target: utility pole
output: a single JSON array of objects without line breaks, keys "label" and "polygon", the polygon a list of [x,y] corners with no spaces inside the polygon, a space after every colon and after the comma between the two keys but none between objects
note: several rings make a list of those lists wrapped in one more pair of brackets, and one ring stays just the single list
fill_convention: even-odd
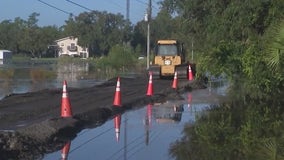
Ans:
[{"label": "utility pole", "polygon": [[129,12],[130,4],[130,0],[126,0],[126,19],[129,20]]},{"label": "utility pole", "polygon": [[147,69],[149,69],[150,57],[150,24],[151,18],[152,6],[152,2],[153,1],[149,0],[148,5],[147,13],[145,19],[147,22]]}]

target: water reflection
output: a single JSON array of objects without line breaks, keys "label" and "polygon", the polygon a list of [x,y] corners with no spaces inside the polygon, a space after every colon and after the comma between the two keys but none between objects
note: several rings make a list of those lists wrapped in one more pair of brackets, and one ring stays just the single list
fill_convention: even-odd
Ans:
[{"label": "water reflection", "polygon": [[153,113],[157,123],[177,123],[181,121],[182,115],[183,110],[184,112],[183,104],[177,104],[170,102],[165,103],[160,105],[154,105],[153,109]]},{"label": "water reflection", "polygon": [[114,123],[115,133],[116,141],[119,142],[120,131],[121,121],[121,114],[117,114],[119,115],[116,115],[114,119]]},{"label": "water reflection", "polygon": [[91,78],[92,77],[89,71],[89,65],[86,61],[81,63],[52,63],[48,65],[44,64],[36,64],[16,65],[4,66],[6,67],[1,66],[0,71],[0,99],[8,95],[15,93],[21,93],[37,91],[42,89],[59,88],[61,87],[61,82],[66,79],[69,83],[69,86],[77,88],[88,87],[100,82]]},{"label": "water reflection", "polygon": [[212,108],[203,114],[198,116],[194,124],[185,126],[183,130],[183,137],[171,146],[171,154],[177,159],[201,159],[205,160],[218,159],[226,159],[234,160],[255,159],[259,160],[276,159],[284,159],[284,142],[283,137],[284,131],[283,110],[284,100],[274,100],[270,97],[255,100],[248,97],[245,97],[248,99],[234,99],[223,104],[209,107]]},{"label": "water reflection", "polygon": [[57,67],[57,79],[58,81],[62,81],[64,79],[68,81],[77,81],[81,79],[84,79],[84,75],[89,72],[89,64],[87,63],[69,63],[67,64],[65,63]]},{"label": "water reflection", "polygon": [[[202,119],[203,115],[209,114],[203,110],[210,108],[206,98],[208,94],[212,95],[214,88],[210,92],[207,90],[199,90],[184,94],[185,101],[170,101],[160,104],[149,104],[136,110],[129,111],[121,115],[117,115],[111,120],[96,128],[90,129],[85,129],[78,133],[76,138],[72,140],[72,148],[68,156],[69,159],[95,159],[116,160],[121,159],[128,160],[161,159],[166,159],[170,160],[176,158],[169,155],[169,147],[178,139],[182,139],[180,142],[188,143],[188,141],[182,138],[182,133],[196,132],[201,133],[206,130],[207,132],[207,127],[211,127],[206,134],[200,135],[202,138],[206,138],[207,134],[216,135],[218,135],[224,128],[213,125],[211,121],[207,121],[207,126],[202,127],[195,130],[192,127]],[[44,160],[49,160],[58,159],[60,156],[60,151],[58,151],[44,156]],[[200,144],[196,144],[200,146],[193,146],[197,149],[192,151],[196,154],[202,151],[206,152],[206,148],[202,148]],[[224,115],[220,117],[216,113],[216,117],[225,119],[231,116]],[[186,156],[180,159],[189,159],[186,151]],[[203,145],[207,146],[207,141]],[[201,138],[200,142],[204,142]],[[187,144],[184,148],[187,149]],[[194,159],[200,159],[199,157]]]},{"label": "water reflection", "polygon": [[10,69],[2,68],[0,70],[0,93],[5,93],[5,92],[9,93],[14,92],[11,90],[13,89],[8,86],[11,86],[13,75],[14,77],[14,69]]},{"label": "water reflection", "polygon": [[192,101],[192,93],[191,92],[187,93],[187,94],[188,108],[190,109]]},{"label": "water reflection", "polygon": [[64,146],[61,151],[61,160],[67,160],[68,158],[69,150],[70,152],[71,141],[68,141]]},{"label": "water reflection", "polygon": [[[169,145],[182,135],[180,134],[185,123],[193,121],[195,113],[192,112],[195,111],[200,112],[203,105],[192,105],[192,108],[198,108],[190,111],[186,104],[172,102],[168,102],[163,104],[149,104],[139,109],[127,112],[122,115],[118,114],[113,119],[98,127],[93,129],[83,129],[72,142],[72,148],[69,153],[68,159],[106,159],[110,160],[123,159],[128,160],[161,159],[171,159],[168,153]],[[44,158],[46,160],[57,159],[60,154],[59,151],[51,154],[47,154]],[[170,119],[161,123],[159,119]]]},{"label": "water reflection", "polygon": [[146,134],[145,139],[145,144],[148,145],[149,143],[150,129],[152,121],[152,104],[148,104],[146,108],[145,124],[145,132],[146,130],[145,136]]}]

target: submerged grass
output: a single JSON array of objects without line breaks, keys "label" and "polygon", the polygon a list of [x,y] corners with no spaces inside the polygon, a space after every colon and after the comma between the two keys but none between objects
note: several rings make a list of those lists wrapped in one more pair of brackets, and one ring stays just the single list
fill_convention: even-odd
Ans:
[{"label": "submerged grass", "polygon": [[14,71],[15,73],[14,69],[6,69],[0,68],[0,79],[11,79],[14,75]]},{"label": "submerged grass", "polygon": [[[56,77],[58,70],[65,72],[70,72],[74,70],[81,72],[78,78],[82,78],[107,79],[112,78],[116,76],[123,75],[130,73],[138,73],[146,70],[146,59],[138,60],[138,56],[133,50],[129,48],[124,46],[120,46],[116,45],[111,50],[108,56],[98,57],[91,57],[87,59],[83,59],[71,57],[47,58],[33,58],[23,55],[19,55],[13,56],[12,61],[12,66],[25,66],[33,68],[38,67],[38,69],[32,69],[24,74],[26,75],[28,74],[32,80],[39,81],[37,80],[51,79]],[[0,77],[10,78],[14,76],[14,71],[6,68],[7,69],[0,70]],[[40,67],[43,64],[45,68]]]},{"label": "submerged grass", "polygon": [[55,72],[43,69],[31,69],[30,72],[30,76],[33,82],[34,81],[41,81],[45,80],[57,78],[55,77],[57,76]]}]

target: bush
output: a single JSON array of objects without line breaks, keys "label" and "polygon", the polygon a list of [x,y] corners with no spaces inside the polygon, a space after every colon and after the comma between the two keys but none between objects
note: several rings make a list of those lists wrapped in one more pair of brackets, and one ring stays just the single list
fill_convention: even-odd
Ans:
[{"label": "bush", "polygon": [[111,48],[108,58],[109,57],[110,64],[111,64],[114,66],[112,67],[119,68],[124,67],[128,68],[129,67],[133,67],[137,61],[136,55],[132,53],[130,47],[125,47],[117,45]]},{"label": "bush", "polygon": [[138,60],[137,59],[137,55],[131,51],[132,50],[128,47],[116,45],[113,47],[112,47],[107,57],[101,57],[101,58],[97,60],[97,67],[102,69],[111,68],[115,69],[116,70],[121,70],[129,68],[133,68],[136,64]]}]

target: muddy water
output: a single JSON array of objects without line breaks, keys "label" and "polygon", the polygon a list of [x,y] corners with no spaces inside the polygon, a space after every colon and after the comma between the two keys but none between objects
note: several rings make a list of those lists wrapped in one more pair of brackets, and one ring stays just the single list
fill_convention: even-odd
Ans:
[{"label": "muddy water", "polygon": [[[127,112],[121,115],[118,115],[111,120],[108,121],[99,127],[92,129],[85,129],[80,132],[75,139],[65,145],[62,149],[44,156],[43,160],[50,160],[68,158],[69,160],[82,159],[118,160],[122,159],[127,160],[142,160],[147,159],[168,160],[172,159],[168,151],[170,146],[173,142],[181,137],[181,133],[185,125],[190,125],[194,122],[196,117],[209,107],[211,103],[217,103],[216,99],[212,98],[212,95],[217,93],[222,95],[223,89],[221,88],[211,88],[202,90],[194,91],[190,93],[184,94],[185,101],[181,101],[167,102],[163,104],[156,104],[144,106],[139,109]],[[210,104],[208,101],[210,96]]]}]

